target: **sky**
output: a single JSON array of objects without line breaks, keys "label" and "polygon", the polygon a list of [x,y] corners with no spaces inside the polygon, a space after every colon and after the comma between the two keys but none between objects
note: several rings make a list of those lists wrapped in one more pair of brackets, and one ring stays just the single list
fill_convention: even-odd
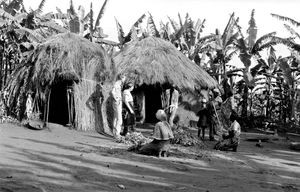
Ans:
[{"label": "sky", "polygon": [[[150,12],[154,18],[154,19],[158,27],[160,21],[167,21],[168,16],[178,21],[178,13],[180,13],[183,18],[188,13],[195,22],[198,18],[202,20],[206,18],[206,27],[203,33],[209,34],[214,32],[217,27],[222,32],[227,24],[230,14],[234,12],[236,16],[240,18],[239,24],[241,25],[243,32],[246,32],[252,9],[255,9],[255,17],[258,30],[258,37],[270,32],[276,31],[279,36],[287,36],[288,34],[283,26],[283,22],[278,20],[270,15],[270,13],[274,13],[292,18],[300,22],[300,14],[299,10],[300,4],[300,0],[146,0],[109,0],[104,14],[100,22],[100,25],[103,29],[105,34],[109,35],[108,39],[117,41],[117,32],[115,18],[119,21],[126,34],[135,21],[144,13]],[[43,9],[44,13],[51,12],[56,12],[56,7],[60,8],[65,13],[71,2],[68,0],[47,0]],[[77,9],[79,5],[83,5],[87,14],[89,10],[91,2],[93,3],[93,9],[96,17],[104,1],[105,0],[73,0],[74,7]],[[37,8],[41,0],[24,0],[24,4],[26,8]]]},{"label": "sky", "polygon": [[[245,36],[251,14],[252,9],[255,9],[255,18],[259,37],[268,33],[276,31],[278,36],[283,37],[290,36],[283,26],[283,22],[271,16],[271,12],[277,14],[295,19],[296,21],[300,21],[300,14],[299,10],[300,4],[300,0],[146,0],[108,0],[105,12],[100,22],[100,26],[102,27],[105,34],[110,36],[106,39],[117,41],[117,31],[115,19],[116,18],[122,26],[126,35],[133,24],[142,14],[150,12],[152,15],[157,27],[160,21],[164,22],[168,21],[168,16],[178,21],[178,12],[183,19],[187,12],[195,22],[198,18],[202,20],[206,18],[206,24],[202,35],[207,35],[215,32],[217,27],[222,33],[229,19],[230,15],[233,11],[238,18],[239,16],[239,23]],[[103,5],[104,0],[73,0],[73,4],[76,11],[81,4],[85,9],[85,13],[89,12],[91,2],[93,4],[94,16],[95,18]],[[60,8],[63,12],[66,12],[70,5],[70,0],[47,0],[42,13],[52,12],[56,12],[56,7]],[[42,0],[24,0],[24,4],[27,9],[30,7],[36,9],[41,1]],[[289,52],[286,50],[280,49],[281,55],[284,56]]]}]

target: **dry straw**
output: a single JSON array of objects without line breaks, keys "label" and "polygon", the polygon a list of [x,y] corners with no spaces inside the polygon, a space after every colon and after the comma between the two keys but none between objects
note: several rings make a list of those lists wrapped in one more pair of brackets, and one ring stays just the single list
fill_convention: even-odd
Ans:
[{"label": "dry straw", "polygon": [[189,59],[182,53],[176,49],[174,45],[162,39],[154,37],[148,37],[139,41],[134,41],[126,46],[114,59],[120,74],[121,73],[125,73],[134,80],[136,85],[148,84],[152,85],[158,83],[162,84],[167,83],[173,84],[182,90],[193,90],[196,88],[212,88],[217,86],[217,82],[204,70]]},{"label": "dry straw", "polygon": [[[15,71],[6,88],[9,96],[7,104],[12,108],[17,107],[15,102],[21,98],[25,98],[26,92],[31,89],[38,93],[40,99],[46,101],[47,97],[45,96],[50,89],[52,84],[64,80],[71,80],[75,82],[74,87],[74,93],[76,116],[76,122],[75,123],[78,129],[87,130],[94,130],[96,124],[93,112],[87,109],[85,105],[86,101],[95,89],[96,82],[105,81],[110,79],[114,71],[114,67],[104,49],[99,45],[91,42],[73,33],[65,33],[54,36],[47,41],[38,45],[23,64],[17,69]],[[19,108],[24,111],[24,99],[22,99]]]}]

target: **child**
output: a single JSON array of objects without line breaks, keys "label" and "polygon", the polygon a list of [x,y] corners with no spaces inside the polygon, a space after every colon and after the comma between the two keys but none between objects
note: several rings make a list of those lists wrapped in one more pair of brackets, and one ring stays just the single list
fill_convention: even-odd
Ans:
[{"label": "child", "polygon": [[[209,128],[209,136],[210,140],[213,140],[213,134],[212,129],[210,123],[210,111],[207,106],[207,102],[205,98],[201,100],[202,106],[202,107],[200,111],[197,114],[198,117],[199,115],[199,119],[197,124],[198,130],[198,137],[204,140],[205,136],[205,130],[208,126]],[[200,137],[201,133],[202,130],[202,137]]]}]

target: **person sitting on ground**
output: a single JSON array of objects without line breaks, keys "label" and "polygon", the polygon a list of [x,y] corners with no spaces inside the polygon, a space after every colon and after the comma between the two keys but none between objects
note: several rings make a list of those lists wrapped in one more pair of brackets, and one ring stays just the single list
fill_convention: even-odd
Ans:
[{"label": "person sitting on ground", "polygon": [[[133,98],[131,93],[132,89],[133,91],[134,85],[133,83],[129,83],[124,86],[123,97],[123,104],[124,114],[123,123],[124,127],[123,131],[121,135],[124,136],[130,131],[135,132],[135,116]],[[128,131],[129,126],[131,130],[129,130]]]},{"label": "person sitting on ground", "polygon": [[232,113],[230,117],[230,119],[232,122],[232,123],[228,131],[228,133],[227,135],[223,135],[221,140],[215,145],[214,149],[224,151],[232,150],[232,151],[236,152],[240,141],[241,126],[240,125],[237,121],[237,115],[234,113]]},{"label": "person sitting on ground", "polygon": [[[210,111],[207,106],[207,101],[204,97],[201,102],[202,103],[202,107],[197,114],[199,117],[197,125],[198,129],[198,137],[204,140],[205,136],[205,130],[208,126],[209,130],[209,136],[210,140],[212,140],[214,139],[213,132],[210,121]],[[200,137],[201,135],[201,131],[202,133],[202,137]]]},{"label": "person sitting on ground", "polygon": [[174,138],[174,136],[170,125],[167,121],[167,116],[164,110],[160,109],[156,112],[156,117],[159,121],[155,126],[153,133],[153,141],[143,146],[139,151],[140,154],[151,155],[156,155],[159,157],[164,156],[162,157],[167,157],[167,154],[170,148],[170,140]]}]

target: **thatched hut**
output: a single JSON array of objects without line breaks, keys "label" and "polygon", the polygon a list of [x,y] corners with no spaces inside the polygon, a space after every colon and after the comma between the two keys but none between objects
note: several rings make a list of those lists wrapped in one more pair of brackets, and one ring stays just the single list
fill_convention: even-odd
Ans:
[{"label": "thatched hut", "polygon": [[142,91],[145,95],[144,101],[142,101],[142,107],[145,111],[141,113],[146,113],[146,122],[147,120],[147,115],[149,121],[153,120],[153,115],[157,109],[162,107],[160,102],[161,100],[161,94],[166,85],[174,85],[182,92],[193,92],[197,89],[207,89],[216,87],[217,83],[208,73],[185,56],[182,52],[178,51],[174,45],[160,38],[152,37],[148,37],[141,40],[132,42],[125,47],[114,59],[119,73],[126,73],[130,80],[134,82],[138,88],[134,91],[138,96]]},{"label": "thatched hut", "polygon": [[62,124],[72,124],[77,130],[96,130],[100,132],[110,132],[104,130],[107,123],[103,119],[102,108],[101,103],[94,103],[94,107],[100,109],[95,112],[87,107],[86,102],[95,90],[96,84],[110,82],[114,72],[114,67],[109,57],[101,46],[91,42],[73,33],[66,33],[57,35],[36,47],[20,67],[16,69],[6,88],[6,101],[10,114],[13,114],[21,120],[24,115],[24,108],[26,100],[26,94],[29,90],[34,91],[35,105],[41,113],[41,120]]}]

